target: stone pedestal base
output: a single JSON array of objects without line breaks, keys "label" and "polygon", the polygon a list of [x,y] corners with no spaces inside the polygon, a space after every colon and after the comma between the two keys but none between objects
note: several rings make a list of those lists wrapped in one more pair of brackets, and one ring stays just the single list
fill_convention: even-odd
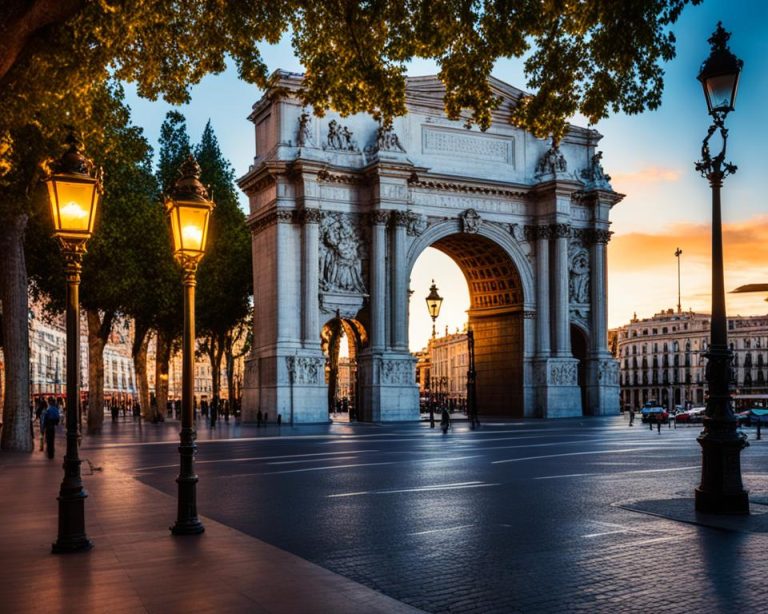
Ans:
[{"label": "stone pedestal base", "polygon": [[358,376],[361,399],[360,421],[378,422],[419,421],[419,397],[418,388],[415,383],[415,361],[408,352],[392,352],[366,353],[358,355]]},{"label": "stone pedestal base", "polygon": [[577,376],[578,360],[573,358],[548,358],[548,359],[534,361],[534,370],[537,394],[538,415],[543,418],[577,417],[582,415],[582,405],[581,390],[577,382]]},{"label": "stone pedestal base", "polygon": [[258,412],[266,413],[270,423],[274,423],[280,413],[283,424],[299,424],[322,423],[329,421],[327,391],[324,375],[325,359],[320,351],[294,351],[282,352],[278,350],[273,354],[265,354],[246,360],[246,374],[243,388],[242,421],[255,424]]},{"label": "stone pedestal base", "polygon": [[587,361],[586,370],[586,405],[584,409],[584,415],[619,415],[620,409],[619,364],[608,352],[591,358]]},{"label": "stone pedestal base", "polygon": [[749,514],[748,492],[743,488],[740,463],[740,453],[748,444],[745,434],[736,431],[736,422],[720,422],[705,417],[704,422],[705,429],[697,439],[702,448],[702,473],[701,484],[695,491],[695,507],[697,512],[719,514]]}]

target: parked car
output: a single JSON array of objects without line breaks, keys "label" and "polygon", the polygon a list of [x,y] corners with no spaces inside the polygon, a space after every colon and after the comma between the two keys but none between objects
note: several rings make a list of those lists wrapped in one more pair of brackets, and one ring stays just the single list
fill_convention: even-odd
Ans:
[{"label": "parked car", "polygon": [[768,425],[768,409],[762,408],[753,408],[735,414],[740,425],[749,426],[755,426],[759,422],[761,426]]},{"label": "parked car", "polygon": [[669,414],[665,408],[653,402],[646,402],[641,409],[641,419],[643,423],[656,423],[660,422],[664,424],[669,423]]},{"label": "parked car", "polygon": [[706,407],[696,407],[689,410],[680,413],[675,416],[676,423],[699,423],[703,421],[704,414]]}]

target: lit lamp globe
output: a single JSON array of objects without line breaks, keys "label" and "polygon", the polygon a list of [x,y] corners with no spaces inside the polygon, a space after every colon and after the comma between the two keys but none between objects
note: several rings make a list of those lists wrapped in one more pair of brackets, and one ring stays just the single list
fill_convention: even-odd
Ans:
[{"label": "lit lamp globe", "polygon": [[430,316],[434,321],[438,317],[443,300],[443,298],[438,294],[438,290],[433,279],[430,289],[430,294],[425,298]]},{"label": "lit lamp globe", "polygon": [[92,235],[99,199],[102,189],[100,171],[94,165],[80,150],[78,140],[71,132],[66,141],[69,147],[62,157],[51,164],[51,173],[44,181],[48,190],[54,228],[54,234],[65,246],[71,248],[78,244],[83,245]]},{"label": "lit lamp globe", "polygon": [[170,220],[174,246],[174,256],[182,263],[197,264],[204,254],[206,245],[210,215],[214,207],[214,203],[208,199],[208,192],[199,179],[201,170],[194,157],[190,155],[180,169],[181,176],[165,200],[165,208]]},{"label": "lit lamp globe", "polygon": [[708,40],[711,45],[711,54],[703,64],[697,77],[702,84],[708,108],[709,115],[726,114],[734,109],[740,74],[744,62],[739,59],[728,49],[727,44],[730,34],[724,30],[720,21],[716,30]]}]

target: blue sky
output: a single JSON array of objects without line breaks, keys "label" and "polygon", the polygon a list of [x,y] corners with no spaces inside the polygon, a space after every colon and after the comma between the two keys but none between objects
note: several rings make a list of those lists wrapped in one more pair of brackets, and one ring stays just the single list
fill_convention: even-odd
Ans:
[{"label": "blue sky", "polygon": [[[665,88],[661,109],[633,116],[615,115],[595,126],[603,135],[604,166],[613,178],[614,189],[628,196],[612,211],[614,237],[609,247],[609,325],[624,324],[635,311],[641,318],[677,304],[677,266],[673,250],[682,248],[682,308],[709,311],[709,254],[710,192],[706,180],[698,176],[693,168],[710,120],[696,73],[709,52],[707,40],[720,19],[731,34],[730,47],[744,62],[736,111],[727,118],[729,159],[740,167],[737,173],[726,180],[723,196],[723,214],[725,227],[726,289],[753,282],[768,282],[768,248],[761,247],[768,237],[768,214],[763,179],[768,169],[768,125],[765,109],[768,104],[768,2],[753,0],[704,0],[703,5],[686,7],[673,29],[678,41],[676,58],[665,65]],[[198,140],[207,120],[211,120],[225,156],[231,161],[238,175],[245,173],[254,155],[253,126],[245,119],[261,92],[253,86],[239,81],[234,68],[220,75],[209,76],[192,89],[192,103],[178,108],[186,116],[192,141]],[[423,302],[433,276],[446,299],[438,326],[460,327],[468,304],[467,288],[456,266],[437,253],[425,253],[412,272],[411,287],[415,290],[411,314],[411,348],[421,347],[432,329]],[[151,142],[156,145],[161,123],[170,105],[139,99],[129,84],[127,92],[135,123],[143,127]],[[303,71],[286,39],[280,45],[262,47],[269,70],[280,68],[298,72]],[[728,295],[728,314],[764,313],[768,311],[761,295]],[[506,82],[526,89],[520,60],[499,60],[493,74]],[[437,70],[432,62],[418,61],[409,66],[410,75],[434,74]],[[577,117],[573,123],[586,124]]]}]

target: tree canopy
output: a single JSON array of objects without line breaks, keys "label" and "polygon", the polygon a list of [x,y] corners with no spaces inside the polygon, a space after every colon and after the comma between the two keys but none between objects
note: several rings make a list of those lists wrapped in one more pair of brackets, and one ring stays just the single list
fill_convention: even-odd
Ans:
[{"label": "tree canopy", "polygon": [[189,88],[206,74],[224,71],[227,56],[233,59],[242,78],[261,87],[267,85],[269,72],[258,45],[276,42],[289,31],[297,57],[306,68],[304,100],[319,112],[331,107],[343,113],[369,111],[386,120],[405,111],[405,65],[419,57],[437,61],[445,88],[446,113],[456,119],[467,109],[467,118],[486,128],[496,101],[486,81],[497,58],[525,57],[525,68],[532,94],[521,101],[513,120],[540,136],[563,134],[569,116],[581,111],[592,123],[617,110],[633,113],[659,106],[663,85],[663,62],[675,57],[675,37],[669,29],[687,3],[697,4],[702,0],[585,0],[578,2],[555,0],[386,0],[319,2],[300,0],[182,1],[152,0],[7,0],[0,8],[0,98],[4,111],[0,124],[0,158],[7,160],[14,143],[8,128],[29,123],[41,114],[88,114],[92,84],[111,78],[137,83],[139,95],[152,99],[161,96],[176,104],[188,100]]}]

